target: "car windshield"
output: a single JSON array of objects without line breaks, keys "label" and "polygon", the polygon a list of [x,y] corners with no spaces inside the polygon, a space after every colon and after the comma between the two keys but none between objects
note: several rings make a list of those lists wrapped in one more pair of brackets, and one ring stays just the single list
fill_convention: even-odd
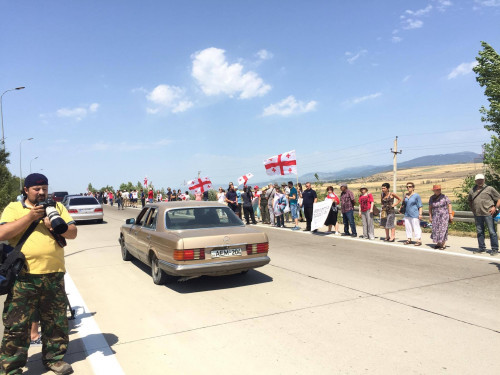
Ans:
[{"label": "car windshield", "polygon": [[70,199],[69,205],[71,206],[90,205],[97,205],[99,204],[97,200],[95,198],[91,197],[83,197],[81,198],[76,198]]},{"label": "car windshield", "polygon": [[165,220],[167,229],[176,230],[209,228],[226,227],[239,226],[243,225],[242,221],[238,218],[234,212],[227,207],[197,207],[193,208],[184,208],[167,210]]}]

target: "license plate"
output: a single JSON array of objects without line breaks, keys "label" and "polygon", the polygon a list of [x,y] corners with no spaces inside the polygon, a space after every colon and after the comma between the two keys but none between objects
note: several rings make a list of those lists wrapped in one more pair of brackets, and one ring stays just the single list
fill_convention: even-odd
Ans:
[{"label": "license plate", "polygon": [[241,256],[242,254],[242,250],[238,248],[236,249],[230,249],[216,250],[212,250],[211,253],[211,257],[214,258],[222,257]]},{"label": "license plate", "polygon": [[94,211],[94,209],[80,209],[79,212],[84,213],[89,213]]}]

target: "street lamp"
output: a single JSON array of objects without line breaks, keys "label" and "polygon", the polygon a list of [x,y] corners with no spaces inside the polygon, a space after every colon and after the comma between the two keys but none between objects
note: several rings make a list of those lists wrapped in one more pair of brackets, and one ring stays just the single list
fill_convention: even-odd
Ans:
[{"label": "street lamp", "polygon": [[10,91],[21,90],[25,88],[23,85],[22,87],[18,87],[4,91],[0,96],[0,116],[1,120],[2,136],[1,141],[4,152],[5,150],[5,140],[4,133],[3,118],[2,99],[4,94]]},{"label": "street lamp", "polygon": [[32,138],[22,139],[20,142],[20,147],[19,145],[20,151],[20,191],[22,191],[22,146],[22,142],[26,140],[29,141],[35,139],[31,137]]},{"label": "street lamp", "polygon": [[31,158],[30,165],[30,173],[31,175],[32,171],[31,165],[32,161],[36,160],[37,158],[38,160],[38,156],[36,157],[32,159]]}]

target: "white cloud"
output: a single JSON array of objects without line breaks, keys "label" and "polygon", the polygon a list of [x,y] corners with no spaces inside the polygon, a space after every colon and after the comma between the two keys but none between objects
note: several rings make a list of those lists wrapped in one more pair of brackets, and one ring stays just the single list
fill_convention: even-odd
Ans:
[{"label": "white cloud", "polygon": [[437,3],[437,9],[441,11],[447,10],[445,9],[453,4],[450,0],[435,0]]},{"label": "white cloud", "polygon": [[262,116],[278,115],[283,116],[287,116],[304,113],[310,112],[315,110],[317,105],[317,101],[302,102],[304,101],[297,101],[293,95],[291,95],[276,104],[272,104],[265,108],[262,114]]},{"label": "white cloud", "polygon": [[403,39],[402,37],[394,36],[391,39],[391,41],[394,43],[398,43],[402,41]]},{"label": "white cloud", "polygon": [[262,60],[268,60],[273,58],[274,56],[272,53],[264,49],[262,49],[256,53],[257,57]]},{"label": "white cloud", "polygon": [[361,57],[367,54],[368,51],[366,49],[362,49],[364,50],[361,50],[355,54],[349,51],[345,52],[345,55],[348,56],[347,60],[349,64],[352,64]]},{"label": "white cloud", "polygon": [[159,112],[163,109],[167,109],[174,113],[183,112],[192,107],[194,104],[185,97],[185,90],[181,88],[164,84],[161,84],[156,87],[146,96],[147,100],[155,104],[156,108],[147,108],[147,113],[151,114],[155,114]]},{"label": "white cloud", "polygon": [[149,150],[163,147],[172,143],[174,141],[167,139],[161,139],[154,142],[143,142],[131,143],[127,142],[113,143],[100,141],[92,144],[89,148],[85,147],[86,150],[97,151],[106,151],[110,150],[117,151],[128,151],[145,150]]},{"label": "white cloud", "polygon": [[433,8],[433,6],[431,5],[429,5],[425,8],[414,11],[410,10],[406,10],[405,13],[415,17],[419,17],[424,15],[430,12]]},{"label": "white cloud", "polygon": [[420,19],[407,18],[402,21],[402,28],[406,30],[421,28],[423,25],[423,21],[419,20]]},{"label": "white cloud", "polygon": [[377,92],[377,93],[355,98],[348,100],[345,102],[343,103],[353,105],[358,104],[365,101],[374,99],[379,97],[383,94],[381,92]]},{"label": "white cloud", "polygon": [[500,0],[475,0],[475,3],[481,6],[491,7],[495,7],[500,6]]},{"label": "white cloud", "polygon": [[251,71],[243,73],[243,66],[239,63],[229,64],[226,59],[224,50],[212,47],[196,53],[192,56],[193,61],[192,68],[192,76],[196,79],[202,90],[207,95],[214,95],[225,94],[231,96],[239,94],[239,99],[248,99],[253,97],[265,95],[272,87],[265,83],[255,72]]},{"label": "white cloud", "polygon": [[[76,120],[77,121],[79,121],[86,117],[89,112],[95,113],[98,109],[100,104],[96,103],[92,103],[87,109],[87,107],[65,108],[58,109],[56,112],[56,116],[61,117],[72,118]],[[43,116],[45,115],[40,115]]]},{"label": "white cloud", "polygon": [[404,77],[402,81],[404,83],[408,81],[411,77],[411,75],[408,75]]},{"label": "white cloud", "polygon": [[463,63],[454,68],[448,75],[447,78],[449,79],[453,79],[459,76],[466,75],[472,72],[472,68],[473,68],[479,63],[476,61],[468,63]]}]

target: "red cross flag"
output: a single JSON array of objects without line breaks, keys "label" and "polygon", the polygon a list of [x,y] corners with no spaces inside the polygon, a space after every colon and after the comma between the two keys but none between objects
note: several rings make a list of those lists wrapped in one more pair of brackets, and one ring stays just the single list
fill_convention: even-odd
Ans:
[{"label": "red cross flag", "polygon": [[264,163],[266,170],[267,175],[280,175],[297,174],[296,155],[294,150],[275,156],[271,157],[265,160]]},{"label": "red cross flag", "polygon": [[188,188],[190,190],[194,192],[195,193],[202,193],[209,190],[212,186],[212,183],[208,177],[203,177],[205,178],[198,178],[187,182]]},{"label": "red cross flag", "polygon": [[249,179],[253,177],[253,174],[251,173],[249,173],[245,175],[238,178],[238,186],[242,184],[246,185]]},{"label": "red cross flag", "polygon": [[147,187],[148,181],[147,175],[144,179],[144,186]]}]

